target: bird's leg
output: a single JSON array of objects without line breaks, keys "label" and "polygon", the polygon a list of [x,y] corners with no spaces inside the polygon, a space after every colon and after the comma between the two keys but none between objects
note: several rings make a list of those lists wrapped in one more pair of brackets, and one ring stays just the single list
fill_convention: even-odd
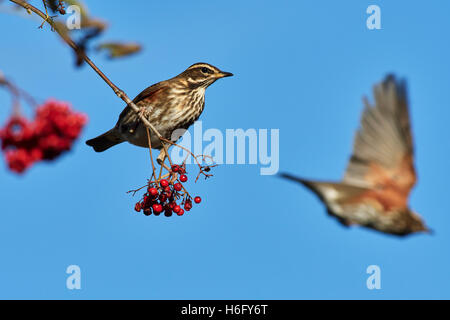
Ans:
[{"label": "bird's leg", "polygon": [[165,150],[163,149],[161,149],[159,154],[157,158],[157,160],[158,164],[162,165],[164,163],[166,156]]},{"label": "bird's leg", "polygon": [[170,168],[165,164],[165,160],[167,157],[166,153],[164,149],[161,149],[161,150],[157,158],[157,161],[160,166],[161,164],[161,168],[163,167],[170,172],[171,170],[171,168]]}]

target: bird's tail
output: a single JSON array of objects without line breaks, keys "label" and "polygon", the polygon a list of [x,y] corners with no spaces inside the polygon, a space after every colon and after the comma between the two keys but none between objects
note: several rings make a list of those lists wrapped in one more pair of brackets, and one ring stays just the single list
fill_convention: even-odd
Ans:
[{"label": "bird's tail", "polygon": [[318,196],[321,200],[325,202],[334,201],[339,201],[356,196],[360,195],[362,193],[367,191],[368,189],[361,187],[340,183],[330,182],[314,181],[301,178],[295,176],[287,173],[281,173],[280,176],[289,180],[295,181],[300,183],[309,189]]},{"label": "bird's tail", "polygon": [[314,193],[323,201],[325,200],[323,194],[319,189],[318,183],[316,182],[305,179],[286,173],[280,173],[279,176],[286,179],[300,183],[309,189]]},{"label": "bird's tail", "polygon": [[86,145],[93,147],[93,149],[97,152],[102,152],[110,148],[111,147],[116,145],[125,141],[118,133],[116,129],[114,128],[97,137],[86,141]]}]

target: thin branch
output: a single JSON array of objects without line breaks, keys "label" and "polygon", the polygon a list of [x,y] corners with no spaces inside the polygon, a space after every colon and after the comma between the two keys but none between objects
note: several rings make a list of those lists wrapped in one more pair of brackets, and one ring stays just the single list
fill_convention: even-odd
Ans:
[{"label": "thin branch", "polygon": [[[195,156],[192,151],[180,145],[179,145],[168,139],[166,139],[162,137],[163,138],[159,138],[163,141],[174,146],[176,146],[184,150],[193,158],[200,169],[201,171],[202,167],[202,166],[198,160],[197,157],[201,156],[205,157],[205,155],[201,155]],[[212,158],[211,156],[210,158]]]},{"label": "thin branch", "polygon": [[152,169],[152,178],[153,176],[156,180],[155,171],[155,167],[152,154],[151,139],[150,135],[149,128],[146,128],[147,135],[149,148],[150,157],[151,161]]}]

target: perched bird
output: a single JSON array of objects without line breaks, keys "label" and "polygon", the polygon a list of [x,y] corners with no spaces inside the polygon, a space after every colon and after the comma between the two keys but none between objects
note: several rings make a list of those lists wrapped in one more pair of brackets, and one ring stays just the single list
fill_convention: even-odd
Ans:
[{"label": "perched bird", "polygon": [[289,174],[281,174],[282,177],[301,183],[315,193],[326,206],[328,213],[337,218],[339,222],[347,226],[355,224],[370,228],[386,233],[397,235],[406,235],[417,232],[425,232],[429,231],[420,217],[408,207],[408,196],[416,181],[416,175],[414,167],[413,144],[409,118],[406,86],[404,81],[397,81],[393,75],[389,75],[382,83],[375,86],[374,90],[375,106],[372,105],[364,98],[365,107],[361,121],[361,126],[355,137],[353,152],[342,182],[324,182],[302,179]]},{"label": "perched bird", "polygon": [[[198,119],[205,107],[205,89],[220,78],[232,76],[232,73],[222,71],[208,63],[196,63],[174,78],[154,84],[140,93],[133,101],[163,137],[167,139],[172,139],[172,132],[177,129],[186,129]],[[125,141],[137,146],[148,148],[148,139],[146,127],[140,120],[137,113],[128,106],[122,111],[114,128],[93,139],[86,141],[87,145],[92,146],[96,152],[102,152],[116,145]],[[162,145],[160,140],[155,134],[151,132],[151,146],[155,149],[161,149]]]}]

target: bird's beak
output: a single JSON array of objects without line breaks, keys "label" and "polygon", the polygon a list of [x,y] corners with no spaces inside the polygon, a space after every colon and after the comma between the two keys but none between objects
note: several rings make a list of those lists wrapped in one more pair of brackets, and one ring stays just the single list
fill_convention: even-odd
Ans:
[{"label": "bird's beak", "polygon": [[233,74],[229,72],[225,72],[221,71],[218,75],[218,78],[230,77],[234,75]]}]

